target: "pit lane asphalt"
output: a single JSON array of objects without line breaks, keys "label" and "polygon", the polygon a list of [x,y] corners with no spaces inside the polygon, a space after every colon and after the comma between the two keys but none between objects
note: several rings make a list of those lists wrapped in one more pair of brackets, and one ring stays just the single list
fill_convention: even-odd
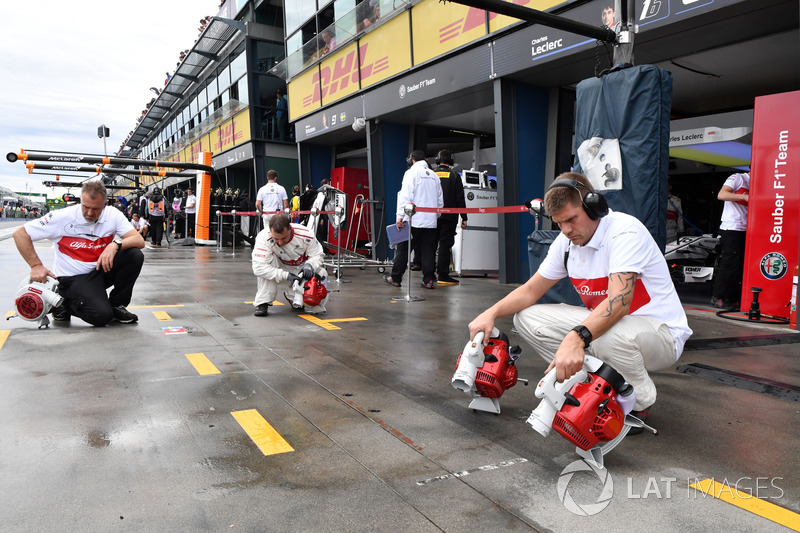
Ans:
[{"label": "pit lane asphalt", "polygon": [[[579,459],[571,445],[554,432],[544,439],[524,422],[537,403],[532,390],[547,365],[511,331],[510,317],[498,324],[522,350],[518,374],[534,382],[528,388],[519,383],[501,397],[501,415],[471,412],[465,395],[449,386],[456,358],[466,341],[466,323],[513,288],[489,278],[463,278],[461,285],[422,290],[417,272],[412,275],[412,294],[426,297],[423,302],[391,302],[407,290],[387,287],[374,267],[347,269],[322,318],[333,330],[305,319],[287,306],[273,306],[267,319],[251,315],[255,286],[247,249],[217,251],[213,246],[145,249],[146,261],[131,304],[139,323],[94,328],[76,319],[40,330],[16,317],[0,325],[0,382],[3,430],[0,434],[0,529],[11,531],[79,530],[84,531],[464,531],[787,531],[783,526],[689,486],[706,478],[730,483],[790,512],[800,513],[800,407],[798,403],[675,372],[679,364],[699,363],[800,386],[799,345],[742,346],[724,339],[795,335],[788,327],[732,322],[696,304],[687,310],[695,344],[673,368],[653,375],[660,394],[648,420],[660,433],[628,437],[606,457],[607,474],[565,470]],[[265,455],[231,414],[255,409],[295,451]],[[1,301],[9,312],[19,283],[28,270],[10,240],[0,241]],[[185,355],[202,353],[221,373],[201,376]],[[52,246],[36,243],[45,265],[52,263]],[[185,328],[186,334],[165,334],[164,327]],[[720,341],[705,348],[700,341],[713,339]],[[581,508],[592,516],[575,515]]]}]

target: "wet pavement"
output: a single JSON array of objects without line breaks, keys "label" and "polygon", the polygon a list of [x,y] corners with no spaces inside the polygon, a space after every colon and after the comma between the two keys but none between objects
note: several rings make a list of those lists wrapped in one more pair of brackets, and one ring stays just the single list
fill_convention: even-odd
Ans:
[{"label": "wet pavement", "polygon": [[[800,402],[800,346],[797,332],[784,326],[738,322],[717,317],[699,296],[686,296],[687,316],[695,333],[676,367],[654,375],[659,397],[647,421],[660,432],[628,437],[605,458],[606,471],[570,471],[578,459],[573,446],[554,432],[545,439],[524,422],[538,402],[522,383],[503,394],[500,415],[471,412],[468,398],[450,385],[457,355],[466,343],[466,323],[513,288],[486,277],[463,278],[460,285],[423,289],[417,272],[412,274],[412,295],[427,298],[419,302],[392,302],[407,291],[385,285],[375,266],[342,269],[343,283],[334,283],[327,313],[310,320],[285,305],[274,305],[265,319],[251,314],[256,284],[250,269],[249,248],[217,250],[213,247],[167,246],[145,250],[146,262],[129,309],[140,316],[137,324],[93,328],[77,319],[41,329],[16,317],[0,325],[0,405],[5,430],[0,435],[0,529],[11,531],[79,530],[86,531],[465,531],[788,531],[772,519],[800,529]],[[0,300],[9,312],[18,283],[28,271],[11,240],[0,240]],[[518,364],[520,377],[538,380],[547,365],[511,331],[510,317],[498,324],[523,351]],[[708,479],[726,484],[717,498],[691,485]],[[742,388],[750,375],[768,381],[764,393]],[[686,371],[692,363],[729,372],[722,375],[694,366],[711,379]],[[51,265],[52,245],[38,242],[36,251]],[[734,487],[741,491],[735,501],[758,512],[726,502]]]}]

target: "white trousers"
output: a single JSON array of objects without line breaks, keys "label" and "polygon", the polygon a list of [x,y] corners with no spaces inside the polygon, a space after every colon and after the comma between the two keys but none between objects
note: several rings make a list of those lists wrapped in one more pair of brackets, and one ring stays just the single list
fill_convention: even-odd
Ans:
[{"label": "white trousers", "polygon": [[[633,386],[636,394],[635,410],[642,410],[652,405],[656,400],[656,388],[648,372],[667,369],[677,361],[674,340],[667,325],[651,318],[627,315],[600,337],[594,339],[587,350],[589,354],[607,363],[620,373],[629,384]],[[589,309],[563,304],[536,304],[514,315],[514,324],[520,334],[546,361],[551,362],[562,341],[572,328],[582,322],[590,313]]]}]

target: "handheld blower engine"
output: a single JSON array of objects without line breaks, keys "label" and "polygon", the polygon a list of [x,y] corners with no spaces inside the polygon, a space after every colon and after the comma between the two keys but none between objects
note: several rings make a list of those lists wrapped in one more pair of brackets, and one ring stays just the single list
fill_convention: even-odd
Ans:
[{"label": "handheld blower engine", "polygon": [[486,346],[482,345],[484,335],[482,331],[475,335],[474,339],[468,342],[458,360],[456,370],[451,381],[453,387],[463,391],[472,399],[469,408],[496,414],[500,414],[499,397],[520,380],[527,386],[528,381],[518,377],[516,364],[520,351],[518,346],[509,348],[509,341],[506,335],[494,328],[490,339]]},{"label": "handheld blower engine", "polygon": [[313,314],[326,312],[326,304],[328,300],[328,293],[326,285],[327,277],[326,271],[323,268],[319,274],[315,274],[311,266],[307,264],[303,268],[300,281],[294,281],[291,287],[292,294],[285,293],[285,297],[290,303],[294,309],[304,309],[305,312]]},{"label": "handheld blower engine", "polygon": [[535,397],[543,399],[526,421],[542,436],[547,436],[552,428],[576,446],[576,453],[585,459],[594,462],[598,467],[603,468],[603,456],[612,450],[628,433],[631,427],[643,427],[657,434],[656,430],[630,414],[635,404],[635,393],[632,386],[611,366],[592,356],[586,354],[583,369],[561,383],[557,382],[555,368],[551,369],[536,386]]},{"label": "handheld blower engine", "polygon": [[31,281],[27,275],[23,279],[15,296],[15,312],[6,318],[19,317],[28,321],[39,322],[39,328],[48,327],[50,322],[47,316],[51,308],[60,306],[63,302],[63,297],[57,293],[58,280],[48,277],[46,283]]}]

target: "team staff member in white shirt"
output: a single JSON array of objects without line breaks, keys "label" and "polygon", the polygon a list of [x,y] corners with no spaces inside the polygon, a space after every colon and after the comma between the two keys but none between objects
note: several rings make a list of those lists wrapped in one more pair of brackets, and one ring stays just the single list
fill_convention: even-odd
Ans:
[{"label": "team staff member in white shirt", "polygon": [[[45,282],[48,275],[59,280],[58,292],[64,297],[64,304],[52,311],[54,320],[65,320],[74,315],[95,326],[103,326],[114,320],[124,323],[136,322],[139,318],[125,308],[131,301],[133,288],[142,268],[144,240],[122,213],[112,207],[106,207],[106,190],[101,180],[83,183],[80,204],[54,211],[17,229],[13,235],[18,250],[31,268],[30,277],[32,281]],[[33,240],[49,239],[55,243],[55,257],[52,271],[44,267],[34,248]],[[106,289],[112,286],[113,290],[107,296]]]},{"label": "team staff member in white shirt", "polygon": [[197,200],[193,188],[187,188],[187,196],[185,206],[185,210],[187,221],[187,237],[194,236],[195,223],[197,210]]},{"label": "team staff member in white shirt", "polygon": [[[409,157],[412,164],[403,177],[401,188],[397,196],[397,216],[396,225],[399,230],[409,221],[404,211],[406,204],[413,203],[418,207],[443,208],[443,194],[438,175],[430,169],[425,159],[425,153],[421,150],[414,150]],[[437,221],[440,213],[416,213],[411,220],[411,238],[416,241],[413,248],[418,255],[423,277],[422,287],[433,289],[436,283],[435,268],[437,237]],[[401,286],[402,277],[407,269],[408,255],[408,241],[397,244],[391,275],[383,277],[386,283],[395,286]]]},{"label": "team staff member in white shirt", "polygon": [[728,177],[718,194],[718,200],[725,201],[720,226],[720,248],[719,267],[716,272],[711,304],[718,309],[738,309],[740,305],[744,267],[744,259],[746,240],[747,212],[748,214],[750,177],[749,173],[737,173]]},{"label": "team staff member in white shirt", "polygon": [[140,233],[144,240],[147,236],[149,227],[149,223],[146,219],[139,217],[138,213],[133,213],[131,219],[131,223],[135,230]]},{"label": "team staff member in white shirt", "polygon": [[277,171],[270,169],[267,173],[267,184],[260,188],[257,194],[256,205],[256,209],[262,217],[264,230],[268,228],[269,221],[273,214],[263,214],[266,213],[285,210],[289,205],[288,196],[284,187],[277,183],[278,175]]},{"label": "team staff member in white shirt", "polygon": [[[671,280],[663,255],[644,225],[634,217],[623,213],[609,212],[604,198],[595,192],[586,177],[575,173],[564,173],[553,183],[545,196],[545,208],[561,231],[538,270],[527,282],[481,314],[469,324],[470,339],[481,330],[487,340],[496,319],[513,314],[515,326],[526,341],[555,368],[558,380],[563,381],[581,369],[585,351],[610,364],[634,387],[636,394],[635,414],[644,419],[656,398],[656,388],[648,372],[662,370],[674,364],[681,354],[685,343],[692,332]],[[560,279],[568,276],[586,307],[557,304],[536,304],[540,297]]]}]

